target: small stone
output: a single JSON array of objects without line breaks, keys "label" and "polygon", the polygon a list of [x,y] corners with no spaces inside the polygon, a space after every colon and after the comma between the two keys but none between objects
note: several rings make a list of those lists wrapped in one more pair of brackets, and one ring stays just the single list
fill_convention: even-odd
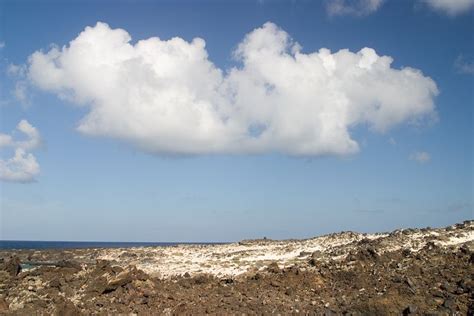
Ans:
[{"label": "small stone", "polygon": [[409,277],[407,277],[406,280],[407,285],[412,289],[416,289],[414,288],[416,287],[414,281]]},{"label": "small stone", "polygon": [[54,288],[55,288],[59,289],[61,285],[61,284],[58,278],[56,278],[52,280],[49,283],[49,287]]},{"label": "small stone", "polygon": [[443,303],[443,307],[444,307],[450,310],[454,310],[456,305],[453,299],[446,299]]},{"label": "small stone", "polygon": [[269,266],[268,264],[267,270],[268,272],[275,273],[280,273],[281,271],[281,270],[276,262],[272,262]]},{"label": "small stone", "polygon": [[262,275],[260,273],[256,273],[252,278],[252,280],[258,280],[262,279]]},{"label": "small stone", "polygon": [[416,313],[417,309],[418,308],[414,305],[411,304],[403,310],[403,315],[410,315]]},{"label": "small stone", "polygon": [[5,312],[9,310],[9,306],[7,302],[2,298],[0,298],[0,313]]}]

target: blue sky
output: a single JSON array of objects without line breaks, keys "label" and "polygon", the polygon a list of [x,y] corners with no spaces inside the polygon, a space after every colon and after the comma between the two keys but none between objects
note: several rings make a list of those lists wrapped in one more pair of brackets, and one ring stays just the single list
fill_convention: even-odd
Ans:
[{"label": "blue sky", "polygon": [[[360,6],[350,7],[343,1],[334,1],[347,10],[330,11],[330,1],[70,1],[4,1],[0,2],[0,100],[0,133],[16,138],[37,137],[14,129],[23,119],[40,134],[41,145],[27,145],[13,140],[0,149],[2,163],[10,159],[18,148],[33,155],[38,167],[16,178],[4,176],[0,186],[0,239],[136,241],[228,241],[266,236],[270,238],[301,238],[342,230],[381,231],[404,227],[442,226],[473,218],[473,119],[473,4],[454,8],[436,7],[429,1],[361,1]],[[278,67],[282,55],[272,55],[274,65],[264,69],[265,58],[252,66],[253,46],[260,32],[272,40],[285,33],[301,46],[300,54],[305,56],[325,47],[334,53],[347,48],[353,58],[364,46],[374,49],[378,56],[391,56],[391,68],[379,71],[386,88],[397,93],[386,102],[388,117],[342,121],[349,135],[339,137],[339,129],[330,129],[331,138],[317,137],[301,152],[304,141],[298,138],[286,141],[285,124],[306,126],[306,116],[282,101],[279,105],[283,119],[272,122],[274,111],[263,114],[267,128],[276,131],[268,142],[253,143],[255,134],[236,146],[231,128],[219,129],[203,138],[202,145],[193,137],[201,131],[182,120],[183,113],[177,111],[173,133],[155,128],[152,123],[160,120],[149,115],[142,100],[128,99],[122,106],[137,111],[127,116],[112,104],[110,93],[87,86],[89,76],[83,81],[61,64],[67,87],[51,79],[49,69],[30,57],[34,53],[44,58],[55,43],[60,49],[79,36],[86,26],[91,26],[90,37],[95,40],[98,20],[108,24],[101,29],[108,34],[119,27],[130,35],[132,44],[155,36],[164,41],[177,36],[185,41],[178,47],[197,54],[205,50],[209,62],[223,74],[219,80],[206,73],[197,72],[197,78],[184,87],[190,89],[202,79],[204,88],[221,81],[237,90],[240,80],[257,80],[249,74]],[[297,83],[291,91],[280,89],[279,84],[291,86],[290,69],[272,87],[281,96],[278,102],[301,87],[301,102],[325,127],[326,102],[337,102],[325,95],[327,86],[314,96],[313,86]],[[334,93],[348,95],[349,111],[363,111],[362,101],[355,101],[349,96],[368,97],[370,88],[352,92],[352,82],[336,78],[345,88],[335,88]],[[404,67],[418,69],[423,73],[412,78],[398,70]],[[248,43],[243,49],[243,60],[232,56],[247,35]],[[178,83],[185,79],[176,76],[187,67],[178,65],[169,76]],[[84,119],[90,113],[99,112],[100,126]],[[76,62],[87,73],[90,60],[68,59],[71,63]],[[265,106],[266,98],[246,110],[254,123],[253,109]],[[130,90],[138,70],[132,64],[129,69]],[[196,37],[205,39],[205,48],[189,45]],[[406,118],[395,120],[402,105],[406,108]],[[341,145],[350,139],[357,143],[358,149]],[[298,74],[309,77],[310,68],[300,67]],[[252,100],[253,95],[236,92],[244,100]],[[435,82],[439,95],[429,89],[431,80]],[[230,114],[239,123],[244,114]],[[138,132],[122,133],[126,125]],[[96,75],[93,80],[108,82],[104,71],[104,79]],[[407,88],[399,85],[402,80],[410,80]],[[238,75],[234,78],[229,74],[234,66]],[[382,124],[385,130],[376,130],[376,124]],[[195,69],[202,69],[201,59]]]}]

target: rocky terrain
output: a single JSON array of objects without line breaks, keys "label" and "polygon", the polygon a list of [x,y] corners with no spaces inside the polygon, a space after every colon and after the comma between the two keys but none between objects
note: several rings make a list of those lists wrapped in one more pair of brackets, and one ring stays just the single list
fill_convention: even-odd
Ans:
[{"label": "rocky terrain", "polygon": [[270,240],[250,240],[232,244],[199,246],[193,245],[115,249],[27,250],[0,250],[0,314],[13,315],[52,314],[60,315],[117,314],[257,314],[362,315],[474,315],[474,220],[444,228],[407,229],[378,234],[364,234],[345,232],[303,240],[274,241]]}]

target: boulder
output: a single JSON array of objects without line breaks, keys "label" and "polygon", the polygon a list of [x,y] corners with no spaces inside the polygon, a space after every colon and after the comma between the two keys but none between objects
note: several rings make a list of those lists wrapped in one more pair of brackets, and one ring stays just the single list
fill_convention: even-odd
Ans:
[{"label": "boulder", "polygon": [[115,290],[119,287],[123,286],[131,282],[132,282],[133,278],[132,273],[129,271],[125,270],[110,279],[107,284],[104,290],[104,292],[110,292]]},{"label": "boulder", "polygon": [[281,270],[277,263],[275,262],[273,262],[267,266],[267,271],[271,273],[280,273],[281,271]]},{"label": "boulder", "polygon": [[70,301],[66,299],[64,299],[56,304],[55,309],[53,315],[64,316],[72,316],[81,315],[81,313],[79,309]]},{"label": "boulder", "polygon": [[11,276],[17,276],[21,271],[20,259],[18,257],[14,256],[6,260],[2,265],[0,269],[3,270],[4,270]]},{"label": "boulder", "polygon": [[4,298],[0,298],[0,313],[3,313],[8,311],[9,310],[9,306],[7,302],[6,302]]}]

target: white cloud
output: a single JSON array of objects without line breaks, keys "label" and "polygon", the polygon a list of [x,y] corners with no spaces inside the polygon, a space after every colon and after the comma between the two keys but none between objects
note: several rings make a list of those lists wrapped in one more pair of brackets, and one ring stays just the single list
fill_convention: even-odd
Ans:
[{"label": "white cloud", "polygon": [[79,123],[78,130],[84,134],[110,137],[126,141],[147,152],[166,154],[245,153],[279,152],[294,155],[312,156],[329,154],[342,155],[358,152],[359,144],[350,136],[350,128],[365,124],[374,132],[383,132],[394,126],[435,114],[433,99],[438,92],[435,82],[417,70],[409,67],[397,69],[391,67],[392,57],[380,56],[371,48],[364,48],[357,53],[344,49],[334,53],[324,48],[308,54],[302,52],[300,45],[292,41],[288,34],[270,22],[246,35],[233,55],[242,65],[223,72],[209,60],[204,40],[196,37],[191,43],[177,37],[167,40],[151,38],[130,44],[131,36],[123,29],[111,29],[106,23],[98,23],[93,27],[88,27],[66,46],[52,49],[47,52],[37,51],[29,57],[28,78],[36,86],[89,109],[89,113]]},{"label": "white cloud", "polygon": [[456,59],[454,63],[454,66],[457,71],[458,72],[462,74],[474,74],[474,62],[471,58],[471,60],[466,59],[463,55],[459,55]]},{"label": "white cloud", "polygon": [[429,153],[423,151],[420,151],[410,154],[409,159],[412,160],[413,160],[421,164],[423,164],[429,162],[431,159],[431,157]]},{"label": "white cloud", "polygon": [[13,93],[14,97],[22,104],[24,105],[28,105],[30,103],[29,98],[27,86],[27,82],[25,81],[17,81],[14,88]]},{"label": "white cloud", "polygon": [[17,77],[24,78],[26,75],[27,69],[25,65],[18,65],[11,63],[7,66],[7,74],[11,76],[15,76]]},{"label": "white cloud", "polygon": [[0,148],[11,147],[14,149],[14,156],[8,159],[0,159],[0,180],[16,182],[30,182],[34,180],[35,176],[39,174],[40,168],[34,155],[27,152],[36,148],[40,145],[41,141],[40,135],[36,128],[29,124],[26,120],[22,120],[17,126],[17,130],[26,136],[26,139],[16,141],[12,135],[4,134],[0,134]]},{"label": "white cloud", "polygon": [[30,98],[28,90],[28,82],[26,77],[27,75],[27,68],[25,65],[21,65],[9,64],[6,73],[10,76],[15,78],[16,80],[15,86],[12,92],[13,96],[23,105],[28,105],[30,102]]},{"label": "white cloud", "polygon": [[0,42],[0,49],[3,49],[5,46],[5,42],[1,41]]},{"label": "white cloud", "polygon": [[453,16],[465,13],[474,8],[474,0],[421,0],[433,9],[439,12],[444,13],[448,15]]},{"label": "white cloud", "polygon": [[379,9],[385,0],[326,0],[326,9],[327,13],[331,16],[343,15],[364,16],[369,15],[373,13]]}]

